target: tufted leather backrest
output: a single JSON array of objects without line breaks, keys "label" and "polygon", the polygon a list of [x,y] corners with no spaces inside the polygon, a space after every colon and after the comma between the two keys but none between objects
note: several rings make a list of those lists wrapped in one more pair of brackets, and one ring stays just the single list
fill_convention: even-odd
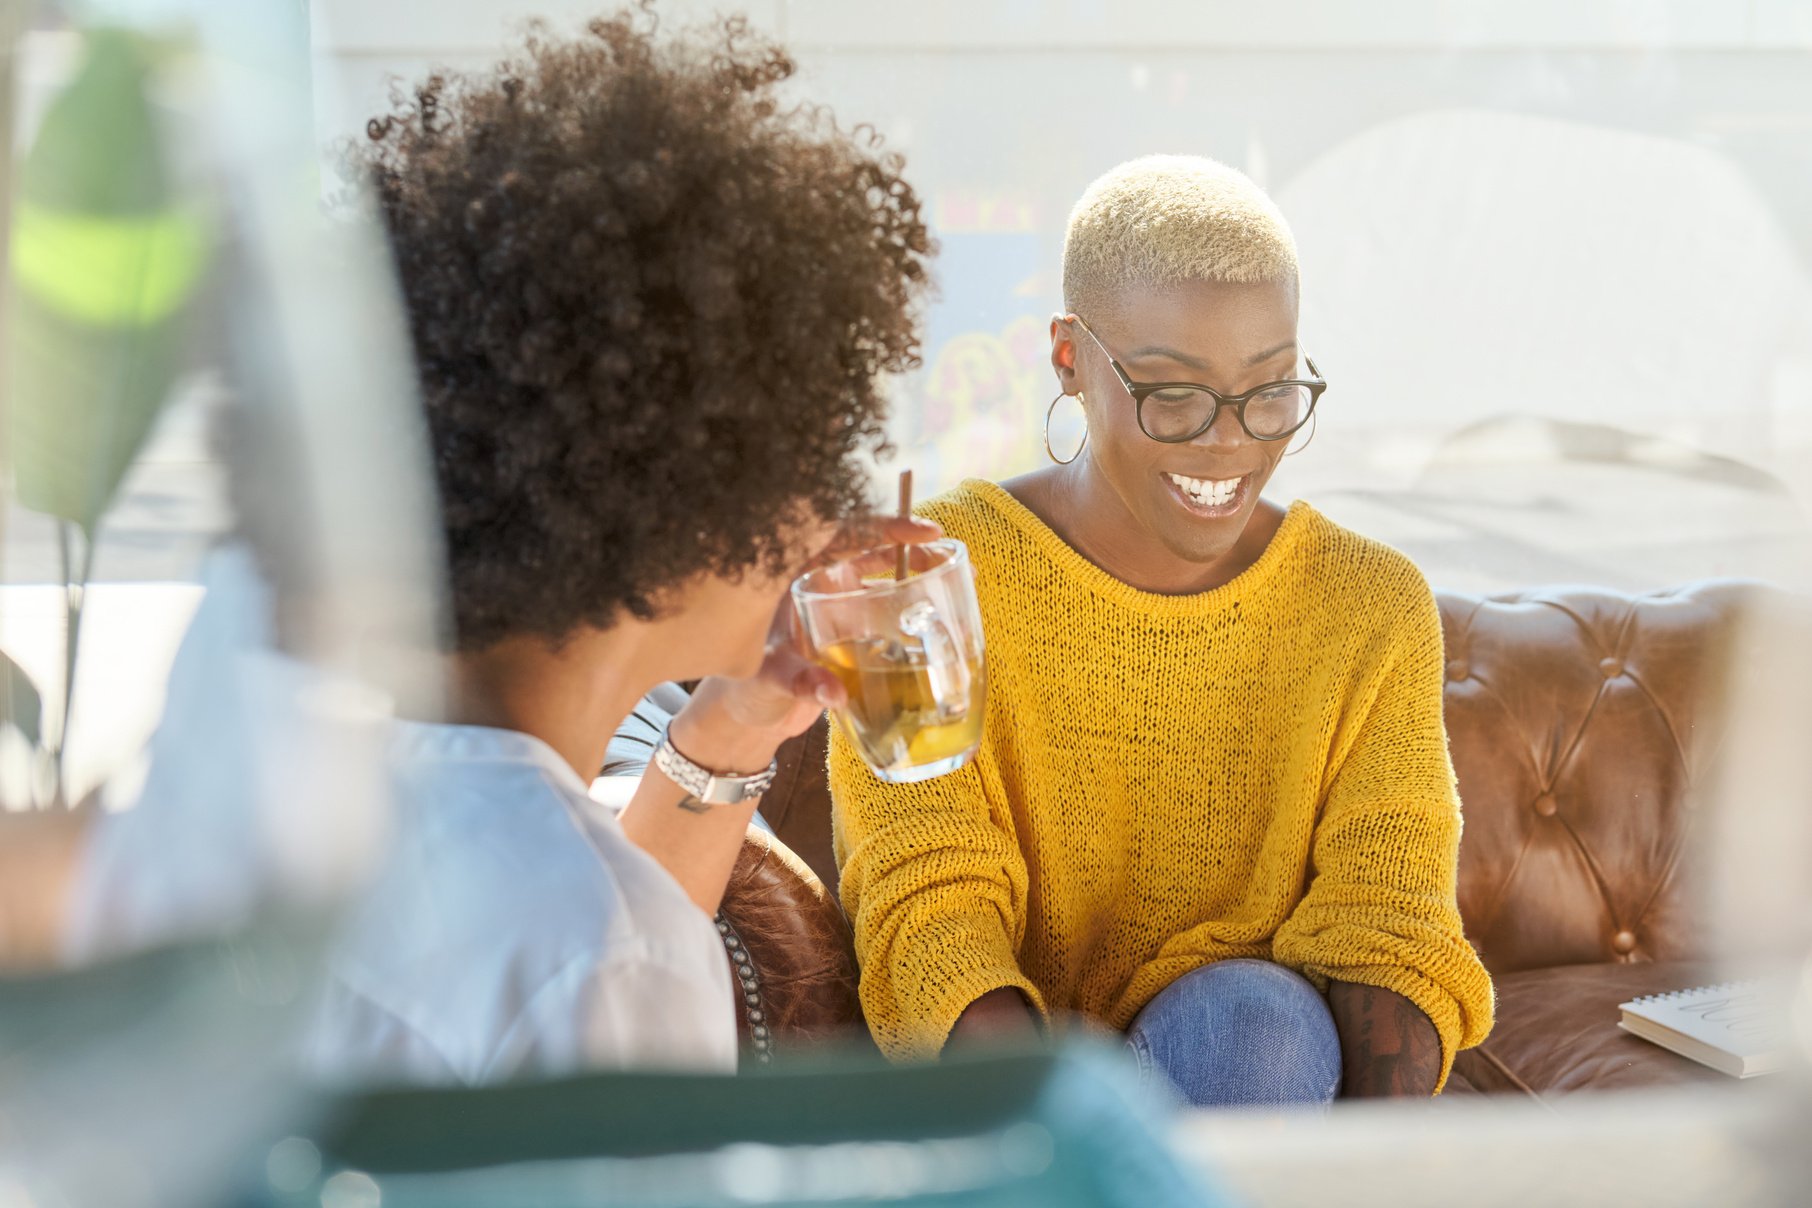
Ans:
[{"label": "tufted leather backrest", "polygon": [[[1735,647],[1743,615],[1764,587],[1714,580],[1642,596],[1585,588],[1543,589],[1485,598],[1438,592],[1447,646],[1446,720],[1465,818],[1459,873],[1459,902],[1469,935],[1494,973],[1565,964],[1706,956],[1706,923],[1693,880],[1704,854],[1697,813],[1716,806],[1698,792],[1710,783],[1721,730],[1721,699],[1742,656]],[[830,850],[829,797],[822,775],[826,729],[822,719],[782,757],[794,775],[762,804],[779,834],[834,891],[837,871]]]},{"label": "tufted leather backrest", "polygon": [[1446,720],[1465,818],[1458,898],[1469,936],[1493,973],[1564,964],[1705,956],[1706,922],[1693,879],[1704,855],[1698,813],[1715,805],[1699,792],[1710,784],[1738,625],[1759,587],[1725,580],[1638,596],[1593,589],[1547,589],[1486,598],[1441,594],[1447,661]]}]

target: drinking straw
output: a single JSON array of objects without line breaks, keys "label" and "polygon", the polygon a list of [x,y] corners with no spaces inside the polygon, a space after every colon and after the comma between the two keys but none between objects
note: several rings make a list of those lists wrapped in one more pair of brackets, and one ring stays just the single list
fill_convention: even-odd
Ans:
[{"label": "drinking straw", "polygon": [[[912,469],[905,469],[900,473],[898,492],[899,497],[898,511],[902,519],[910,517],[912,504]],[[906,579],[910,575],[909,556],[909,548],[904,542],[896,546],[896,581]]]}]

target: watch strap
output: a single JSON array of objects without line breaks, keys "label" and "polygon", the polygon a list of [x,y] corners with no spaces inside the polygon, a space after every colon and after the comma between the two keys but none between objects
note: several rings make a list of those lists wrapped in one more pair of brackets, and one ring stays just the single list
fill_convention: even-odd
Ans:
[{"label": "watch strap", "polygon": [[689,795],[706,804],[740,804],[765,793],[777,777],[778,765],[777,760],[760,772],[747,775],[716,773],[696,763],[677,750],[672,743],[670,731],[664,731],[654,753],[654,763],[668,778]]}]

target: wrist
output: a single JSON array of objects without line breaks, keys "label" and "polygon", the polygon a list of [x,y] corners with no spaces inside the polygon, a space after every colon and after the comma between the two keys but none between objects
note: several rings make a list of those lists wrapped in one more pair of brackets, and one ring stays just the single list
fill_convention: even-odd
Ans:
[{"label": "wrist", "polygon": [[781,741],[780,737],[741,725],[696,697],[669,724],[669,736],[674,748],[689,760],[717,774],[743,776],[756,774],[773,762]]},{"label": "wrist", "polygon": [[1022,992],[1015,987],[1004,987],[983,994],[964,1010],[952,1028],[948,1042],[957,1045],[981,1041],[1001,1041],[1040,1035],[1042,1031],[1039,1015]]}]

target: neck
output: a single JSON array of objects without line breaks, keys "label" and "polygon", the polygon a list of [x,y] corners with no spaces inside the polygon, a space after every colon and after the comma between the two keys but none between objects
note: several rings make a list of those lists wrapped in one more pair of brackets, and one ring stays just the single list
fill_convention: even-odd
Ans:
[{"label": "neck", "polygon": [[643,695],[666,677],[647,665],[645,642],[637,640],[636,626],[629,624],[606,631],[582,631],[555,648],[536,638],[511,638],[478,652],[455,655],[451,661],[451,722],[515,730],[546,742],[587,784],[599,774],[611,736]]},{"label": "neck", "polygon": [[1190,595],[1212,590],[1233,580],[1261,556],[1283,515],[1276,507],[1262,500],[1239,539],[1220,556],[1205,562],[1180,557],[1158,542],[1138,536],[1141,527],[1118,494],[1089,463],[1086,453],[1062,468],[1052,480],[1048,506],[1040,517],[1078,553],[1119,581],[1140,590],[1163,595]]}]

